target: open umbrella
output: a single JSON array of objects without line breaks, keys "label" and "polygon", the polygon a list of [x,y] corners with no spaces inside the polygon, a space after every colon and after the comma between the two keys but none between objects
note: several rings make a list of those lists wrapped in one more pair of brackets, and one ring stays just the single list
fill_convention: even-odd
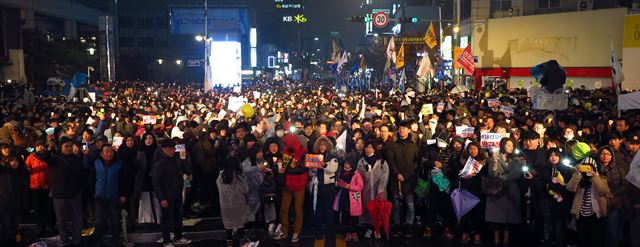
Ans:
[{"label": "open umbrella", "polygon": [[462,217],[474,208],[480,201],[477,197],[465,189],[457,188],[451,194],[451,198],[455,213],[459,224]]},{"label": "open umbrella", "polygon": [[371,218],[376,234],[380,235],[380,229],[382,225],[386,233],[388,240],[389,238],[389,230],[390,216],[392,207],[392,203],[381,198],[376,198],[378,199],[372,200],[367,203],[367,208],[370,214]]}]

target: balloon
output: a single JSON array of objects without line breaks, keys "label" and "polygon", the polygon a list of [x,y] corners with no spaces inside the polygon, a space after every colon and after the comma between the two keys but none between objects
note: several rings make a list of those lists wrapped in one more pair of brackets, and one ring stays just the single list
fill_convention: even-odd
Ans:
[{"label": "balloon", "polygon": [[574,81],[572,80],[568,80],[567,83],[567,87],[569,87],[569,88],[573,87],[574,83]]},{"label": "balloon", "polygon": [[250,104],[245,104],[240,107],[240,110],[245,118],[249,118],[253,117],[255,112],[253,108]]},{"label": "balloon", "polygon": [[585,110],[591,110],[592,106],[592,103],[590,102],[585,102],[583,106]]},{"label": "balloon", "polygon": [[491,95],[491,93],[489,92],[485,92],[485,98],[489,98]]},{"label": "balloon", "polygon": [[519,87],[523,87],[524,85],[524,81],[525,80],[522,79],[518,80],[517,84]]}]

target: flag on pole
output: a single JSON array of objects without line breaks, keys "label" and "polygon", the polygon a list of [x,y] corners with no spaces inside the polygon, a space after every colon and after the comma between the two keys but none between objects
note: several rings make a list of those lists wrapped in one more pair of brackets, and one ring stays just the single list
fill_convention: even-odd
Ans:
[{"label": "flag on pole", "polygon": [[396,64],[396,68],[399,69],[405,66],[404,48],[404,42],[401,46],[397,55]]},{"label": "flag on pole", "polygon": [[427,52],[425,52],[425,54],[422,59],[420,63],[420,65],[416,74],[418,78],[418,79],[422,79],[425,80],[430,76],[434,75],[434,70]]},{"label": "flag on pole", "polygon": [[361,55],[360,63],[359,64],[359,68],[361,69],[365,69],[367,68],[366,59],[365,61],[365,56],[363,55]]},{"label": "flag on pole", "polygon": [[399,81],[400,90],[403,92],[404,92],[406,80],[406,74],[404,68],[401,72],[401,75]]},{"label": "flag on pole", "polygon": [[425,35],[424,42],[428,45],[430,49],[433,49],[438,43],[437,38],[434,27],[432,21],[429,26]]},{"label": "flag on pole", "polygon": [[346,152],[346,142],[347,132],[345,129],[342,134],[336,139],[336,149],[339,153],[341,150],[342,152]]},{"label": "flag on pole", "polygon": [[338,45],[334,39],[332,42],[332,49],[333,47],[332,54],[332,60],[335,64],[336,63],[341,59],[341,50],[339,46]]},{"label": "flag on pole", "polygon": [[348,52],[344,51],[341,58],[337,61],[337,70],[339,74],[343,69],[345,63],[348,62],[348,58],[347,53]]},{"label": "flag on pole", "polygon": [[363,95],[362,99],[362,103],[359,115],[360,119],[364,119],[365,117],[365,110],[366,108],[365,99]]},{"label": "flag on pole", "polygon": [[475,64],[470,45],[468,45],[462,53],[457,59],[458,63],[464,68],[465,74],[469,76],[473,74],[475,68]]},{"label": "flag on pole", "polygon": [[390,62],[396,63],[397,54],[396,53],[396,48],[393,35],[391,37],[386,51],[387,59],[390,60],[392,61]]},{"label": "flag on pole", "polygon": [[621,89],[621,84],[623,80],[624,82],[624,75],[613,45],[612,39],[610,39],[611,49],[612,74],[612,86],[615,90],[617,94],[619,94]]}]

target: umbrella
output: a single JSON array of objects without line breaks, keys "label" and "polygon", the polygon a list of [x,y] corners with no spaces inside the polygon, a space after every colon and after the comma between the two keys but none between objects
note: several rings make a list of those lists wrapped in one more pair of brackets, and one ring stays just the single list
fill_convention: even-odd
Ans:
[{"label": "umbrella", "polygon": [[389,228],[390,216],[392,207],[392,203],[381,198],[378,198],[367,203],[367,208],[370,214],[372,222],[374,226],[375,232],[379,235],[381,226],[383,227],[386,233],[388,240],[389,238]]},{"label": "umbrella", "polygon": [[459,223],[461,218],[475,207],[480,201],[477,197],[468,191],[464,189],[459,188],[454,190],[451,194],[451,198],[454,210]]},{"label": "umbrella", "polygon": [[458,94],[463,92],[467,92],[471,90],[468,87],[464,86],[457,86],[453,88],[450,92],[450,94]]}]

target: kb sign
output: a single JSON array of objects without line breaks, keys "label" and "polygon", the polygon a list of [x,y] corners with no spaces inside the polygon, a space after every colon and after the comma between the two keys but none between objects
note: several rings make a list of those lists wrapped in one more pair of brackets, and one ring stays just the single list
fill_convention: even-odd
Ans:
[{"label": "kb sign", "polygon": [[300,24],[305,23],[309,20],[302,14],[297,14],[299,15],[291,16],[282,16],[282,22],[292,22]]}]

